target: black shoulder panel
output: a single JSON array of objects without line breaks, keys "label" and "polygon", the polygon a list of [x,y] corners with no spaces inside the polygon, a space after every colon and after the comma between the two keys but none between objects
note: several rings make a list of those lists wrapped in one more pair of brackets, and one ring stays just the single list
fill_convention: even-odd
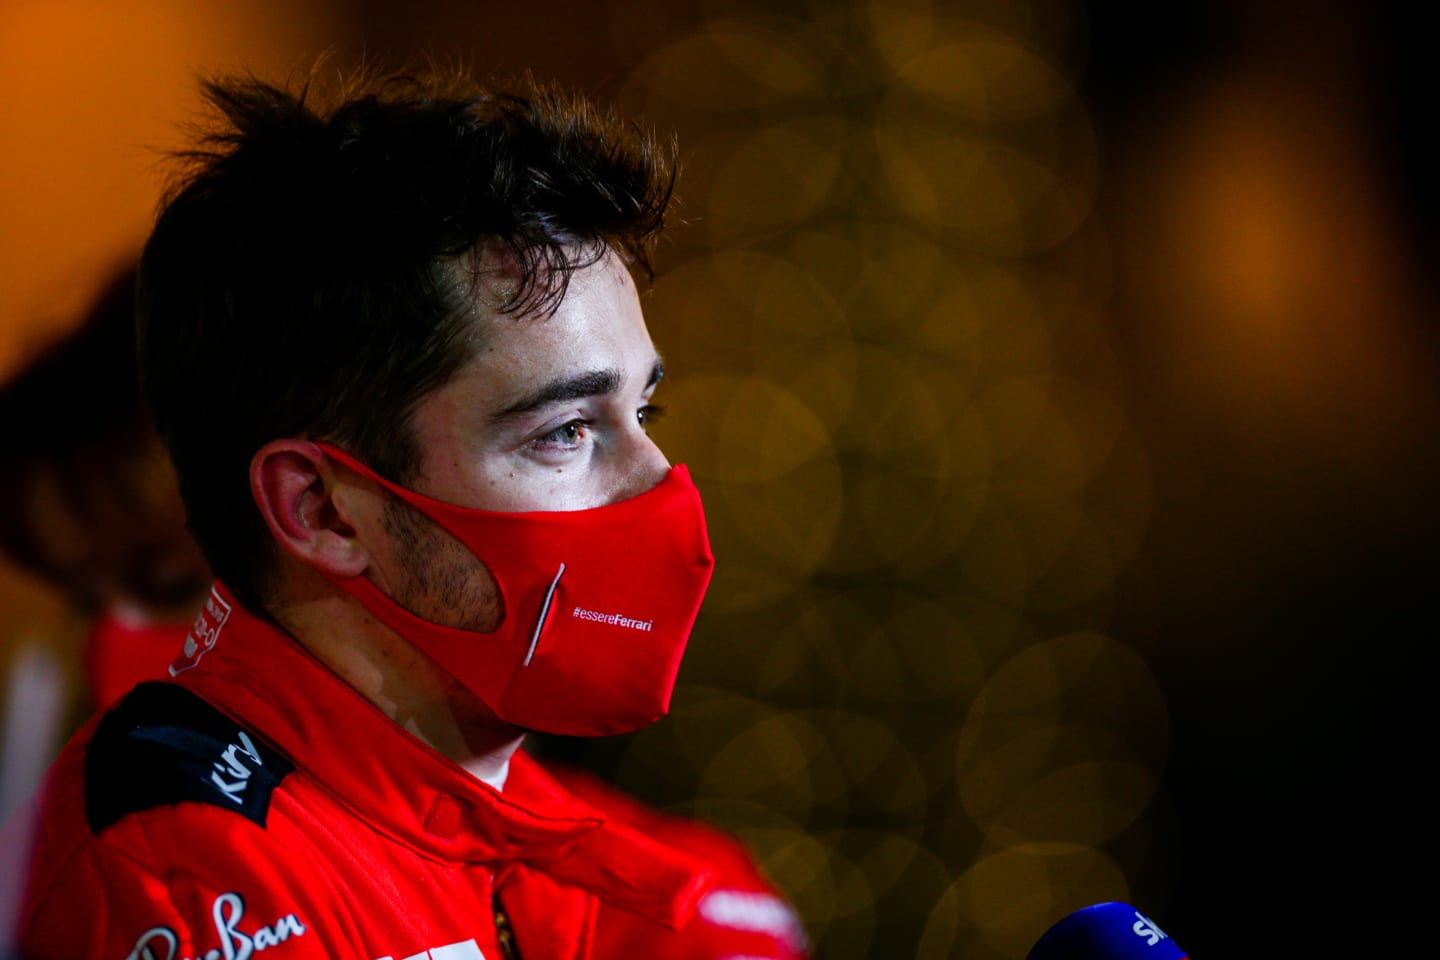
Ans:
[{"label": "black shoulder panel", "polygon": [[87,820],[96,833],[130,813],[186,801],[206,803],[241,814],[264,827],[272,793],[294,766],[283,756],[190,691],[167,682],[142,682],[103,718],[87,749],[85,761]]}]

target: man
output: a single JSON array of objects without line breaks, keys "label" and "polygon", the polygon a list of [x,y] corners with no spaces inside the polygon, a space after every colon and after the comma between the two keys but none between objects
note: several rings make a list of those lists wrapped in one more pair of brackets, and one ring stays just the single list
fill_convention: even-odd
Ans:
[{"label": "man", "polygon": [[662,715],[712,566],[699,499],[683,467],[671,467],[645,431],[663,369],[642,317],[630,270],[645,271],[669,201],[673,165],[652,139],[552,90],[490,95],[454,77],[373,82],[326,109],[253,79],[206,85],[226,124],[198,145],[163,206],[141,260],[139,308],[142,381],[180,481],[191,527],[219,581],[164,683],[144,684],[71,741],[52,770],[19,941],[25,958],[242,958],[273,949],[278,958],[800,957],[805,945],[792,913],[732,838],[649,810],[578,773],[549,773],[519,749],[527,731],[593,736],[637,729]]}]

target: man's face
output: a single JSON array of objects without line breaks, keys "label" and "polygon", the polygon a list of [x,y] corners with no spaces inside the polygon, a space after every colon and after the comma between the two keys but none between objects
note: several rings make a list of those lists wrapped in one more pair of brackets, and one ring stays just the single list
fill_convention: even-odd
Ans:
[{"label": "man's face", "polygon": [[[582,510],[630,498],[657,485],[670,469],[667,460],[645,431],[653,394],[664,370],[647,331],[632,278],[613,256],[574,274],[559,309],[549,316],[487,315],[478,353],[453,380],[421,401],[412,419],[422,465],[407,486],[431,498],[465,507],[506,512]],[[503,615],[497,586],[484,565],[442,527],[392,497],[383,516],[389,547],[378,556],[372,575],[377,585],[405,608],[434,622],[481,631],[495,629]]]}]

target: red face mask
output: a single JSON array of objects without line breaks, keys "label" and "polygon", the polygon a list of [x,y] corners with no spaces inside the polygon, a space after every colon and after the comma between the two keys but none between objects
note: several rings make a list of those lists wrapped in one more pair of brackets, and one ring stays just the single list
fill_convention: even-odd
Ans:
[{"label": "red face mask", "polygon": [[714,566],[699,495],[685,467],[676,465],[654,489],[620,502],[579,511],[499,512],[464,508],[437,501],[391,483],[337,448],[319,445],[336,462],[377,483],[438,523],[487,565],[503,596],[504,618],[498,629],[486,634],[432,623],[402,608],[365,577],[331,578],[380,620],[431,657],[480,698],[505,722],[522,728],[563,735],[594,736],[633,732],[667,713],[679,665]]}]

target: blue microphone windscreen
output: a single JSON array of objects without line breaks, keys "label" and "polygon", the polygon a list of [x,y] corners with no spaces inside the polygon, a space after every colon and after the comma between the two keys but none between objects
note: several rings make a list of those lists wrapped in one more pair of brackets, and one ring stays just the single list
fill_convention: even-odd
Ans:
[{"label": "blue microphone windscreen", "polygon": [[1151,920],[1131,905],[1117,902],[1106,902],[1082,908],[1059,921],[1044,934],[1027,955],[1026,960],[1186,960],[1186,954]]}]

